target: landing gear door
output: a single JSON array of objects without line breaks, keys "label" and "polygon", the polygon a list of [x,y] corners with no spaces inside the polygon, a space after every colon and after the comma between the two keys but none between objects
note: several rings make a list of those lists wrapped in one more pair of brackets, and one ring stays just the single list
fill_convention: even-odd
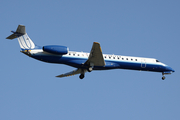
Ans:
[{"label": "landing gear door", "polygon": [[146,59],[141,59],[141,68],[146,68]]}]

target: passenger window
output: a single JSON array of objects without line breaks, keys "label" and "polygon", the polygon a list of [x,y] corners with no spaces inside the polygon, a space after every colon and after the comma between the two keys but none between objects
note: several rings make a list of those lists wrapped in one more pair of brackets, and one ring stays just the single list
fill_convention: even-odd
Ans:
[{"label": "passenger window", "polygon": [[124,58],[121,59],[124,60]]},{"label": "passenger window", "polygon": [[135,59],[136,61],[138,60],[136,59]]},{"label": "passenger window", "polygon": [[130,60],[133,61],[133,59]]},{"label": "passenger window", "polygon": [[128,60],[128,58],[125,59]]}]

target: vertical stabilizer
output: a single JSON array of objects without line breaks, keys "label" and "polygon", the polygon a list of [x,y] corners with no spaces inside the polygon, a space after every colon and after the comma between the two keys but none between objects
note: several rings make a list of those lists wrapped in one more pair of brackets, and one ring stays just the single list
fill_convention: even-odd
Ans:
[{"label": "vertical stabilizer", "polygon": [[34,49],[35,48],[35,44],[33,42],[29,37],[26,32],[25,34],[17,38],[20,46],[22,50],[23,49]]},{"label": "vertical stabilizer", "polygon": [[19,25],[16,31],[18,33],[25,34],[26,33],[25,26],[23,25]]},{"label": "vertical stabilizer", "polygon": [[10,31],[14,33],[6,38],[7,39],[9,39],[13,40],[11,39],[17,38],[20,46],[22,50],[23,49],[34,49],[35,48],[35,44],[33,42],[29,37],[26,32],[25,26],[23,25],[19,25],[16,31],[17,32],[12,31]]}]

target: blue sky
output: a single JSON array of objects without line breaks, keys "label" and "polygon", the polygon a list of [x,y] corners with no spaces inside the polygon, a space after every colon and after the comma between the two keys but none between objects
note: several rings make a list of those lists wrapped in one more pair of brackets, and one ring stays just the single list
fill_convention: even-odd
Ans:
[{"label": "blue sky", "polygon": [[[93,120],[111,120],[109,119],[118,120],[138,120],[142,119],[151,120],[180,120],[179,112],[180,104],[180,81],[178,77],[180,68],[179,60],[180,28],[180,9],[179,7],[180,1],[176,0],[169,1],[167,0],[150,0],[152,1],[136,0],[121,1],[113,0],[83,1],[79,0],[73,1],[54,1],[32,0],[27,1],[19,0],[2,0],[0,6],[1,29],[0,42],[0,51],[1,57],[0,68],[0,119],[5,120],[38,120],[40,119],[47,120],[51,119],[56,120]],[[15,30],[20,23],[26,26],[26,31],[32,40],[38,45],[63,45],[68,46],[71,51],[79,51],[90,52],[93,42],[100,42],[103,53],[131,56],[146,57],[155,58],[173,68],[176,72],[171,75],[167,75],[165,81],[161,81],[162,73],[145,72],[125,70],[95,71],[86,74],[85,79],[80,80],[78,75],[71,77],[59,79],[54,76],[76,69],[71,67],[63,65],[44,63],[28,57],[19,52],[20,48],[17,40],[6,40],[5,38],[11,34],[9,30]]]}]

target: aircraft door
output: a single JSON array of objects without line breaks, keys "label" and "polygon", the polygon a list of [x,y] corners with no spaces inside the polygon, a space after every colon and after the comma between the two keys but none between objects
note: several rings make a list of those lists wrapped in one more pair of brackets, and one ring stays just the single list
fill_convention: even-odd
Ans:
[{"label": "aircraft door", "polygon": [[141,59],[141,68],[146,68],[146,60],[145,59]]}]

